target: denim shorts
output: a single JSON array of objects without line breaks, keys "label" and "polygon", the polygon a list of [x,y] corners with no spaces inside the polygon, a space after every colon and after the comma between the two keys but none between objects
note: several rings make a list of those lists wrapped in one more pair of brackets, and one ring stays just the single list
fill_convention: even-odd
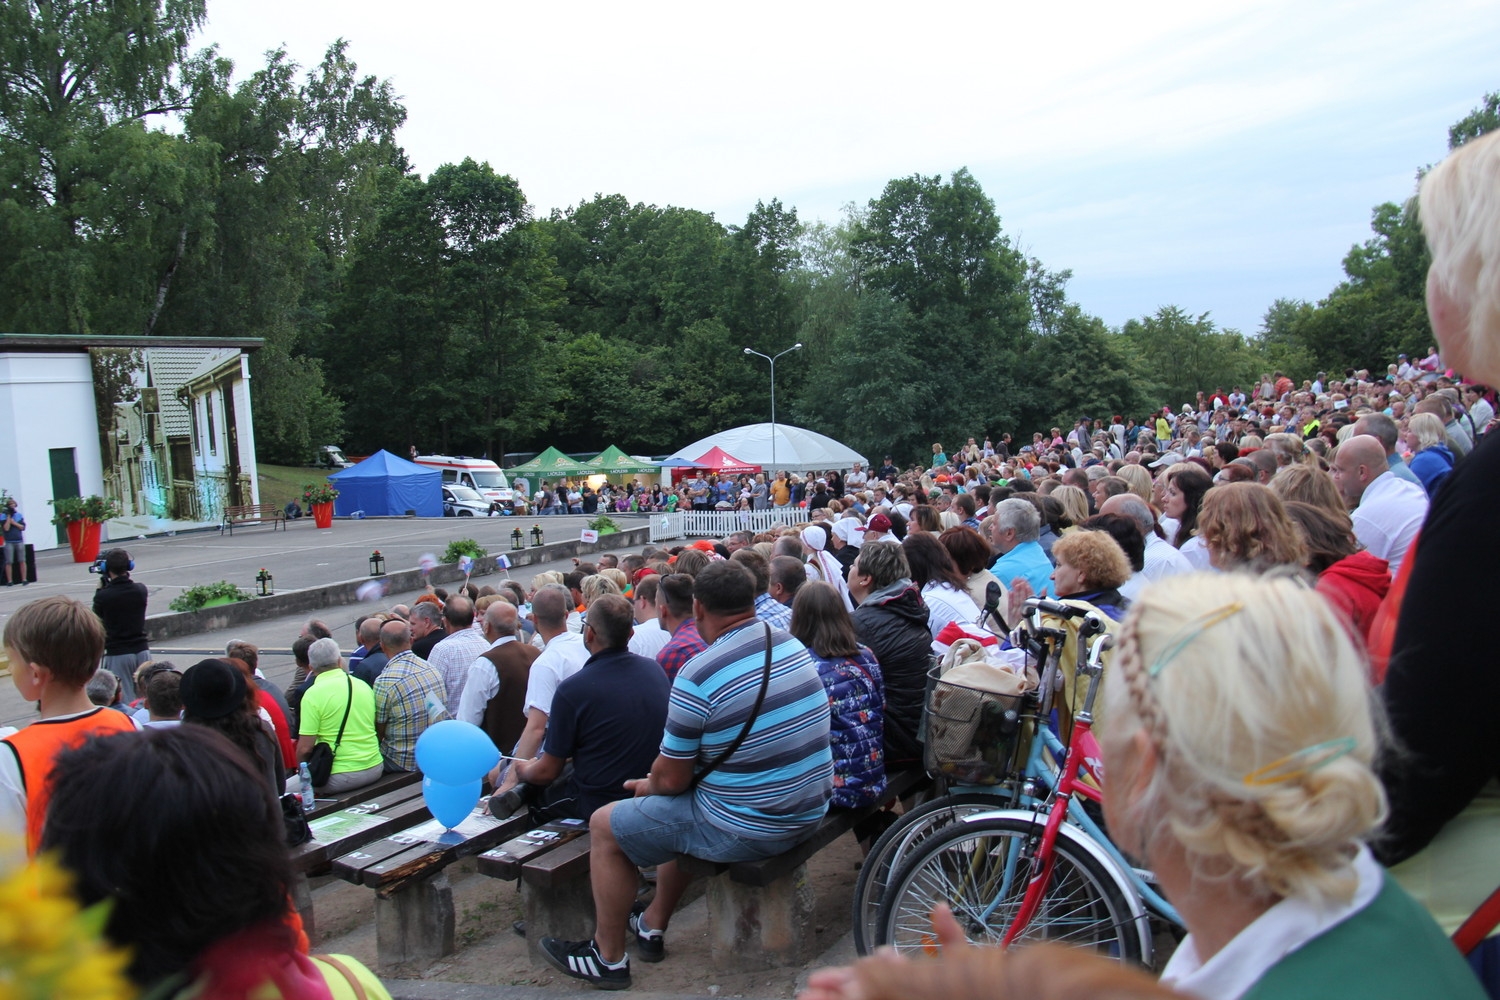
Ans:
[{"label": "denim shorts", "polygon": [[678,853],[717,862],[753,861],[782,854],[811,834],[818,824],[810,824],[783,838],[767,840],[746,837],[718,829],[697,805],[694,792],[673,796],[652,795],[620,800],[614,804],[610,814],[610,829],[615,839],[632,863],[639,867],[648,867],[672,861]]}]

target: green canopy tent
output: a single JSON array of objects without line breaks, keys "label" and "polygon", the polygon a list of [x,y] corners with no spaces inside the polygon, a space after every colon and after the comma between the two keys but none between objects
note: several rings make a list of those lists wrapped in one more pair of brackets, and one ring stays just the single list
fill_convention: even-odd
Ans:
[{"label": "green canopy tent", "polygon": [[638,459],[626,453],[616,445],[611,445],[596,457],[584,463],[596,474],[603,474],[609,476],[624,476],[644,474],[656,475],[661,471],[657,464]]},{"label": "green canopy tent", "polygon": [[545,451],[529,461],[506,470],[507,475],[539,475],[545,477],[585,475],[596,474],[599,470],[571,458],[554,447],[548,447]]}]

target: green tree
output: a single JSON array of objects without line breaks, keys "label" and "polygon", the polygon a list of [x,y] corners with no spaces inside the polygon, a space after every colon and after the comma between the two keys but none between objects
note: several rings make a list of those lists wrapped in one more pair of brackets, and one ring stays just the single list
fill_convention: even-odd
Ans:
[{"label": "green tree", "polygon": [[1480,106],[1451,127],[1449,131],[1449,149],[1455,149],[1466,142],[1488,132],[1500,129],[1500,90],[1484,95]]},{"label": "green tree", "polygon": [[1256,375],[1257,357],[1237,331],[1219,330],[1206,313],[1193,318],[1176,306],[1164,306],[1151,316],[1127,321],[1121,331],[1126,347],[1145,371],[1145,389],[1154,404],[1178,406],[1194,401],[1196,391],[1237,384],[1247,385]]}]

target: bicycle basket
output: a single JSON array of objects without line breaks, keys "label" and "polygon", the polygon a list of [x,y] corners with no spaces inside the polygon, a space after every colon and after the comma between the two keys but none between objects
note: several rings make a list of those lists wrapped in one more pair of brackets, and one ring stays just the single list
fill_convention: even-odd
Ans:
[{"label": "bicycle basket", "polygon": [[[941,676],[937,666],[928,674],[931,687],[926,713],[924,767],[929,773],[959,784],[997,785],[1014,775],[1025,693],[1006,694],[993,689],[973,670],[958,667]],[[1024,679],[1011,675],[1017,688],[1024,687]],[[997,675],[1005,672],[993,668],[979,667]]]}]

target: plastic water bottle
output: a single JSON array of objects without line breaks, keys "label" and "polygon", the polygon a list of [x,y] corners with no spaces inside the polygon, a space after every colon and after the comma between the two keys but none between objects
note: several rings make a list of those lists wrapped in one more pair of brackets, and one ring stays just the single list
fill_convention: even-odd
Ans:
[{"label": "plastic water bottle", "polygon": [[315,806],[315,793],[307,762],[303,762],[299,765],[300,789],[300,796],[304,810],[311,811]]}]

